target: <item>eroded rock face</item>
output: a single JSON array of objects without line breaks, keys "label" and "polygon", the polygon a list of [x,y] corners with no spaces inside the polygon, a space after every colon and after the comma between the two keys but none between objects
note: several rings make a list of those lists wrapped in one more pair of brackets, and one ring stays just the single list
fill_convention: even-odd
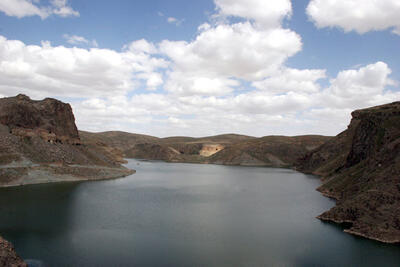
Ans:
[{"label": "eroded rock face", "polygon": [[9,127],[9,130],[12,134],[23,137],[29,137],[38,136],[47,141],[52,143],[54,142],[72,144],[79,144],[80,142],[79,136],[71,106],[58,100],[49,98],[39,101],[32,100],[27,96],[21,94],[15,97],[3,98],[0,99],[0,123]]},{"label": "eroded rock face", "polygon": [[113,148],[103,144],[80,142],[79,134],[75,123],[75,119],[70,105],[54,99],[47,98],[41,101],[35,101],[24,95],[0,99],[0,186],[16,186],[28,184],[55,182],[89,180],[108,179],[126,176],[134,173],[119,164],[123,161],[120,154],[114,152]]},{"label": "eroded rock face", "polygon": [[16,253],[14,248],[12,244],[0,237],[0,267],[26,267],[27,265]]},{"label": "eroded rock face", "polygon": [[345,223],[352,226],[345,232],[389,243],[400,243],[400,102],[395,102],[390,104],[352,112],[352,120],[347,130],[301,159],[298,165],[300,170],[317,174],[323,176],[324,183],[318,190],[324,194],[337,200],[337,205],[330,210],[320,215],[319,219],[340,223]]}]

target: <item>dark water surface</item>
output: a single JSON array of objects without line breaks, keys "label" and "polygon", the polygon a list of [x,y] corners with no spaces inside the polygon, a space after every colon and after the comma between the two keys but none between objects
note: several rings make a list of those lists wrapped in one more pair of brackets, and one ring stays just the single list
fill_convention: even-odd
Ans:
[{"label": "dark water surface", "polygon": [[19,254],[26,259],[33,259],[32,265],[55,266],[294,266],[400,266],[400,246],[386,245],[345,234],[342,229],[334,225],[321,222],[314,217],[333,206],[334,202],[320,195],[315,189],[320,183],[316,177],[282,169],[183,164],[171,164],[160,162],[140,162],[131,160],[128,166],[137,170],[136,174],[123,179],[95,182],[39,185],[4,189],[0,189],[0,234],[14,243]]}]

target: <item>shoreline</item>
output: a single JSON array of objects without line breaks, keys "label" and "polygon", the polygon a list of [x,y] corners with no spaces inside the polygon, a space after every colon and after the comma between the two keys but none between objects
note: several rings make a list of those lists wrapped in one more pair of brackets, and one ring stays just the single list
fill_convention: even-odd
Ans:
[{"label": "shoreline", "polygon": [[[110,180],[123,178],[136,173],[136,170],[130,169],[123,167],[116,168],[97,166],[78,166],[80,165],[58,167],[49,165],[37,166],[33,167],[29,166],[12,167],[2,168],[2,170],[14,171],[18,170],[26,172],[16,179],[18,180],[9,183],[1,184],[0,188],[5,188],[20,187],[29,185],[33,185],[57,183],[64,183],[81,182]],[[88,175],[73,175],[73,173],[77,171],[89,171]]]}]

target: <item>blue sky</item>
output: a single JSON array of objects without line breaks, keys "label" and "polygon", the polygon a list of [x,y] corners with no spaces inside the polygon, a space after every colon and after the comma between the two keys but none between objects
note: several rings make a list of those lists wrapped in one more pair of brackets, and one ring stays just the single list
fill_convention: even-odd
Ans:
[{"label": "blue sky", "polygon": [[[17,39],[32,44],[39,44],[43,40],[49,40],[56,45],[66,45],[65,41],[62,37],[64,33],[83,36],[89,39],[96,39],[101,47],[120,50],[122,46],[135,40],[144,38],[156,42],[166,39],[175,40],[189,40],[194,37],[198,26],[208,20],[208,13],[213,12],[215,7],[212,1],[190,1],[178,0],[166,1],[158,0],[140,1],[130,0],[112,2],[108,1],[80,0],[76,1],[69,1],[69,5],[80,12],[80,17],[61,18],[54,15],[44,20],[37,16],[18,19],[1,14],[1,33],[11,39]],[[175,24],[167,23],[167,17],[173,17],[185,20],[178,28]]]},{"label": "blue sky", "polygon": [[20,92],[28,94],[34,98],[53,97],[72,103],[79,128],[92,131],[119,130],[150,134],[158,136],[185,135],[199,136],[233,132],[260,136],[272,134],[292,135],[314,133],[334,135],[346,127],[353,109],[399,100],[400,62],[400,18],[396,15],[400,10],[400,4],[395,0],[370,1],[360,0],[345,1],[295,0],[209,0],[195,1],[173,0],[124,1],[62,0],[41,1],[19,0],[6,0],[0,7],[0,34],[4,39],[0,45],[0,95],[11,96]]}]

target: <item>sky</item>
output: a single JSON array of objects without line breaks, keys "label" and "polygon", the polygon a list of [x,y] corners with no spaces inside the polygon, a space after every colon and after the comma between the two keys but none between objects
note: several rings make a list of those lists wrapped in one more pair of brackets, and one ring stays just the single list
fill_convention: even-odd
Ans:
[{"label": "sky", "polygon": [[0,0],[0,97],[8,97],[22,93],[39,100],[48,97],[56,98],[72,105],[78,129],[95,132],[118,130],[164,137],[169,136],[207,136],[228,133],[235,133],[255,136],[320,134],[335,135],[347,128],[353,110],[400,100],[400,0],[205,0],[199,1],[167,0]]}]

